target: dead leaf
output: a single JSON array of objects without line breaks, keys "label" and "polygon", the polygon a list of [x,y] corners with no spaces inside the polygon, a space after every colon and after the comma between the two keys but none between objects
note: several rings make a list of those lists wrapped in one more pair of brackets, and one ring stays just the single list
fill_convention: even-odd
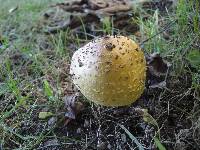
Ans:
[{"label": "dead leaf", "polygon": [[107,4],[106,0],[88,0],[88,5],[89,3],[90,8],[95,10],[107,7],[108,4]]},{"label": "dead leaf", "polygon": [[67,126],[72,119],[70,118],[66,118],[66,120],[65,120],[63,125],[66,126]]},{"label": "dead leaf", "polygon": [[75,119],[77,114],[82,110],[83,110],[84,106],[80,101],[79,102],[77,98],[79,95],[78,91],[77,93],[72,94],[65,97],[65,105],[67,109],[67,113],[66,111],[65,116],[71,119]]},{"label": "dead leaf", "polygon": [[[133,31],[131,32],[135,32],[136,27],[138,25],[130,23],[132,16],[129,14],[132,13],[132,8],[133,8],[130,2],[130,0],[120,0],[122,1],[116,0],[75,0],[70,2],[66,1],[62,3],[58,3],[55,5],[53,5],[53,7],[57,7],[63,11],[70,13],[72,13],[70,17],[66,19],[61,19],[58,23],[55,19],[56,24],[56,25],[52,26],[48,26],[46,30],[44,31],[47,33],[55,33],[60,30],[66,30],[67,28],[74,29],[75,29],[85,24],[90,23],[86,26],[92,26],[88,28],[91,30],[91,31],[95,29],[92,27],[97,27],[102,25],[103,23],[102,21],[104,17],[111,17],[113,20],[114,24],[116,28],[121,29],[127,27],[125,28]],[[46,13],[44,15],[45,19],[54,19],[56,18],[54,17],[50,17],[50,15]],[[52,25],[52,21],[51,24],[49,25]],[[53,14],[56,15],[56,13]]]},{"label": "dead leaf", "polygon": [[116,5],[114,6],[105,8],[98,10],[100,14],[113,14],[119,12],[126,12],[131,10],[132,8],[131,9],[130,5]]},{"label": "dead leaf", "polygon": [[[79,12],[84,13],[86,9],[88,13],[88,10],[92,10],[99,11],[102,13],[111,13],[129,11],[132,9],[131,5],[129,0],[120,0],[122,1],[116,0],[77,0],[75,1],[69,2],[67,1],[62,3],[58,3],[55,5],[53,6],[57,6],[61,8],[66,11],[71,12]],[[98,13],[100,12],[95,12]]]},{"label": "dead leaf", "polygon": [[[104,17],[110,17],[114,23],[114,27],[121,30],[123,28],[126,32],[131,33],[133,33],[139,30],[139,26],[135,23],[133,23],[133,17],[139,17],[131,10],[139,4],[143,7],[154,8],[159,8],[163,9],[164,8],[172,5],[172,2],[166,1],[161,1],[155,2],[148,0],[141,0],[134,2],[130,0],[75,0],[69,1],[71,0],[65,0],[64,2],[58,3],[57,3],[50,8],[53,8],[58,7],[57,11],[70,13],[71,17],[67,19],[65,18],[67,17],[62,17],[59,21],[55,18],[59,16],[61,16],[56,13],[52,13],[51,11],[51,15],[47,13],[43,13],[46,20],[53,20],[48,24],[50,24],[45,31],[47,33],[55,33],[60,30],[66,30],[67,28],[74,29],[81,26],[83,24],[87,24],[87,26],[91,31],[95,31],[94,27],[98,27],[103,28],[101,27],[103,23],[102,21]],[[51,22],[55,21],[55,26],[50,26],[54,23]],[[54,15],[54,17],[51,16]]]},{"label": "dead leaf", "polygon": [[160,53],[153,53],[146,57],[148,69],[151,74],[159,77],[160,76],[166,75],[167,71],[171,65],[171,64],[162,58],[159,54]]},{"label": "dead leaf", "polygon": [[68,28],[74,29],[82,25],[82,23],[84,23],[91,22],[89,23],[95,22],[99,22],[99,18],[98,17],[94,15],[89,13],[90,14],[79,15],[81,16],[72,15],[66,20],[62,21],[57,24],[57,26],[49,27],[49,25],[45,31],[47,33],[55,33],[59,31],[60,30],[66,30]]},{"label": "dead leaf", "polygon": [[66,126],[70,123],[72,119],[76,119],[77,114],[81,112],[83,110],[84,106],[81,102],[79,102],[77,98],[78,98],[79,94],[77,91],[76,93],[70,94],[66,96],[64,102],[65,100],[65,105],[67,110],[65,114],[65,117],[67,117],[64,122],[64,126]]},{"label": "dead leaf", "polygon": [[166,81],[170,66],[171,66],[171,64],[162,58],[159,54],[160,53],[154,53],[147,56],[146,55],[147,67],[147,81],[148,87],[152,89],[156,88],[160,88],[161,89],[166,88],[167,82],[168,81]]}]

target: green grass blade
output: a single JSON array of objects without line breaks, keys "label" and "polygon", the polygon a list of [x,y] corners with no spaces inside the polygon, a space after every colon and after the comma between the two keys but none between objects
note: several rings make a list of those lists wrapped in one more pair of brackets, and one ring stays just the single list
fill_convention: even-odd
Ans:
[{"label": "green grass blade", "polygon": [[166,150],[166,148],[165,148],[157,137],[152,138],[154,139],[155,144],[159,150]]}]

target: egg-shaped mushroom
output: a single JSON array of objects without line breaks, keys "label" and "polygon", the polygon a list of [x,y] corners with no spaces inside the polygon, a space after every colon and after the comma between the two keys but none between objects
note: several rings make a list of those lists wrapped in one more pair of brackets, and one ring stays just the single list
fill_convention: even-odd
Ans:
[{"label": "egg-shaped mushroom", "polygon": [[73,82],[87,99],[101,105],[108,106],[122,106],[131,104],[139,98],[143,92],[145,84],[146,74],[146,63],[143,51],[141,49],[134,41],[129,38],[122,36],[106,36],[95,40],[90,42],[81,48],[76,51],[73,56],[71,61],[70,72]]}]

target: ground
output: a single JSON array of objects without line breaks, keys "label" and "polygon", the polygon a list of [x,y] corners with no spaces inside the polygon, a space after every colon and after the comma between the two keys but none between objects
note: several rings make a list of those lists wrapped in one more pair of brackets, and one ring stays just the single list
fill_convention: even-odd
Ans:
[{"label": "ground", "polygon": [[[98,30],[91,32],[90,24],[84,21],[80,27],[73,29],[59,30],[54,33],[47,33],[47,27],[62,20],[69,18],[69,13],[54,7],[57,2],[62,2],[65,0],[21,0],[17,1],[9,0],[0,0],[0,119],[0,149],[82,149],[128,149],[151,150],[156,149],[163,150],[167,149],[172,150],[185,150],[189,149],[196,150],[200,149],[200,71],[200,37],[200,29],[199,22],[200,16],[199,9],[200,5],[198,0],[190,1],[185,0],[173,1],[173,4],[165,7],[165,3],[145,3],[146,5],[138,5],[134,9],[133,21],[119,30],[106,18],[102,18],[102,27],[99,23]],[[148,76],[145,90],[142,96],[134,103],[130,106],[120,107],[103,107],[90,102],[74,87],[69,74],[70,59],[74,52],[76,50],[97,36],[103,36],[107,34],[120,34],[128,36],[141,44],[147,58],[158,52],[161,57],[168,65],[167,73],[160,77],[154,76],[150,73]],[[137,26],[135,28],[128,28],[129,24]],[[155,66],[162,67],[157,60]],[[167,83],[165,85],[157,83]]]}]

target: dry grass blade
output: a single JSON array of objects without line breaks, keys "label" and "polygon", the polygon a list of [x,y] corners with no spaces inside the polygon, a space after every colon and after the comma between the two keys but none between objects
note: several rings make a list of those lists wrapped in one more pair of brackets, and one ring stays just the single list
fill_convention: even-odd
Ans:
[{"label": "dry grass blade", "polygon": [[123,125],[119,124],[118,124],[126,133],[132,140],[133,142],[134,140],[134,143],[138,146],[139,150],[144,150],[143,146],[140,144],[136,137],[133,136]]}]

